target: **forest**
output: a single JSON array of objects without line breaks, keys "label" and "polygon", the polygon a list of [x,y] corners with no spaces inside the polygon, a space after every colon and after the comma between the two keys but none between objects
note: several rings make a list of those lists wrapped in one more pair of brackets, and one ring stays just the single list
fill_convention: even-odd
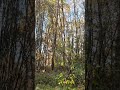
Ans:
[{"label": "forest", "polygon": [[0,0],[0,90],[120,90],[120,0]]},{"label": "forest", "polygon": [[[76,88],[75,90],[77,90],[77,86],[78,87],[82,89],[84,88],[85,78],[85,70],[84,66],[85,62],[84,55],[84,1],[76,0],[36,0],[36,5],[35,9],[36,15],[36,27],[35,31],[36,53],[36,60],[35,64],[36,76],[36,80],[37,88],[41,88],[48,89],[54,88],[58,89],[60,88],[56,86],[64,87],[61,89],[70,90]],[[48,85],[48,88],[45,86]]]}]

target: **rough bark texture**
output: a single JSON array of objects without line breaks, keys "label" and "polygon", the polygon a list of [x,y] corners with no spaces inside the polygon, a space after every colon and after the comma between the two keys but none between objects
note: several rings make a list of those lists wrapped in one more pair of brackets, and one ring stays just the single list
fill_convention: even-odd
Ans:
[{"label": "rough bark texture", "polygon": [[35,55],[34,57],[35,43],[34,32],[35,24],[34,5],[34,0],[0,0],[0,90],[34,90],[34,67]]},{"label": "rough bark texture", "polygon": [[119,28],[120,20],[120,1],[118,0],[86,0],[85,14],[85,18],[86,22],[85,25],[86,30],[85,32],[86,54],[86,76],[86,90],[120,90],[120,49],[120,26]]}]

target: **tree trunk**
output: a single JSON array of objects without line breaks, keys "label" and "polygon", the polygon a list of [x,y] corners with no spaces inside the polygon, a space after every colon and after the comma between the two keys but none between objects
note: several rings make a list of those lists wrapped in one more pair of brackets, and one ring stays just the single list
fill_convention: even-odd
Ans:
[{"label": "tree trunk", "polygon": [[0,20],[0,60],[0,89],[3,90],[34,90],[35,87],[34,82],[34,65],[35,57],[34,59],[35,42],[34,33],[35,25],[34,4],[34,0],[14,0],[16,1],[10,0],[2,0],[2,3],[0,9],[1,10],[0,15],[2,15],[2,20]]},{"label": "tree trunk", "polygon": [[86,66],[85,64],[86,69],[86,73],[85,77],[86,81],[86,87],[85,85],[86,90],[118,90],[120,89],[119,85],[120,79],[119,81],[120,75],[120,71],[119,73],[120,65],[120,49],[120,39],[119,20],[120,22],[119,18],[120,14],[119,15],[120,10],[119,5],[120,7],[120,1],[118,0],[96,0],[86,0],[85,15],[85,19],[86,21],[85,26],[86,24],[85,31],[85,41],[86,47],[85,45],[86,55]]}]

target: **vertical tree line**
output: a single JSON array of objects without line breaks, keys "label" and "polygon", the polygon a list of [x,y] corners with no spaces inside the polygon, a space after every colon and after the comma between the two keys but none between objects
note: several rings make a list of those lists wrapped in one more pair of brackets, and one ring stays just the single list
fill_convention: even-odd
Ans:
[{"label": "vertical tree line", "polygon": [[[80,7],[79,6],[80,3],[81,3],[82,6],[82,1],[78,4],[77,5],[77,0],[75,0],[71,1],[72,6],[71,6],[64,0],[46,0],[40,1],[36,0],[36,18],[37,16],[36,23],[36,45],[38,45],[35,47],[38,47],[36,51],[36,70],[38,71],[46,68],[47,67],[52,68],[50,69],[55,70],[59,67],[63,69],[64,67],[68,68],[68,72],[73,64],[74,63],[79,62],[83,62],[85,61],[81,58],[84,58],[83,54],[84,34],[84,18],[81,17],[84,15],[79,12]],[[42,35],[39,35],[40,31],[39,32],[40,28],[42,31]],[[43,14],[44,19],[41,20],[40,18]],[[41,26],[41,28],[39,24],[43,25]],[[41,53],[38,52],[39,49]],[[85,10],[80,10],[83,11]],[[37,44],[38,43],[39,41],[39,44]],[[39,38],[40,36],[41,38]],[[42,42],[41,40],[42,39]]]}]

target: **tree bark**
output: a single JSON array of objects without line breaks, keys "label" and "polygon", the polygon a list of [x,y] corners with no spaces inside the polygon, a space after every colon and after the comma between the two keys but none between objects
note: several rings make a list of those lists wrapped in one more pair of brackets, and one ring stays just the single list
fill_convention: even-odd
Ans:
[{"label": "tree bark", "polygon": [[2,3],[0,8],[1,12],[0,13],[2,17],[2,18],[0,21],[0,61],[0,89],[3,90],[34,90],[35,87],[34,82],[34,74],[35,70],[34,65],[35,58],[34,54],[35,46],[35,40],[34,35],[35,23],[34,6],[35,8],[34,1],[35,0],[14,0],[16,1],[10,0],[2,0]]},{"label": "tree bark", "polygon": [[120,75],[119,71],[120,67],[119,59],[120,53],[119,34],[120,36],[119,23],[119,19],[120,13],[119,15],[120,10],[119,5],[120,7],[120,1],[118,0],[113,0],[115,1],[109,0],[86,0],[85,15],[85,21],[86,19],[85,26],[85,47],[86,63],[85,68],[86,66],[86,73],[85,77],[86,81],[86,87],[85,85],[86,90],[119,90],[120,88],[119,81]]}]

